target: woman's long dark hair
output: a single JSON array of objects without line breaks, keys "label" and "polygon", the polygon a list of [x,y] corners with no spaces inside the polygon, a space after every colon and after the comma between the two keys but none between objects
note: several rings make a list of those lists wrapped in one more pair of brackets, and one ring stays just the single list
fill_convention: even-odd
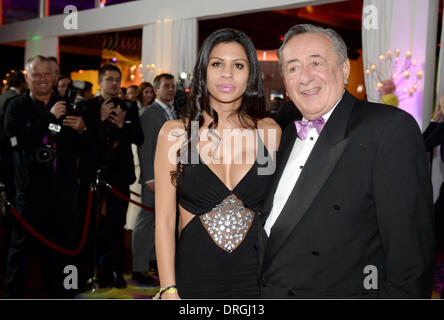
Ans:
[{"label": "woman's long dark hair", "polygon": [[[218,117],[217,113],[210,105],[210,95],[207,88],[207,71],[209,60],[209,56],[213,48],[220,43],[226,43],[235,42],[241,45],[244,49],[249,61],[249,78],[247,87],[242,99],[242,104],[236,111],[239,120],[244,128],[257,129],[257,120],[265,118],[265,100],[261,76],[260,66],[258,62],[256,50],[253,44],[247,35],[241,31],[228,28],[223,28],[212,33],[204,42],[199,52],[197,62],[194,69],[191,85],[191,93],[189,102],[184,108],[184,123],[186,130],[187,143],[178,151],[178,159],[183,159],[180,155],[186,147],[188,159],[193,151],[191,148],[191,125],[192,121],[198,121],[200,130],[204,121],[202,113],[206,112],[214,119],[208,128],[213,129],[217,127],[218,121]],[[190,161],[178,161],[177,170],[171,173],[173,184],[176,184],[178,180],[184,173],[185,165]]]}]

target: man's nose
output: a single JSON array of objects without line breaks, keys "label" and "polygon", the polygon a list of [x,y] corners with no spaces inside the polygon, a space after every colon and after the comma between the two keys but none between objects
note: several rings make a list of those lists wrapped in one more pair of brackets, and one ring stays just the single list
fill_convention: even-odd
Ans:
[{"label": "man's nose", "polygon": [[306,84],[310,83],[313,78],[312,72],[311,71],[309,67],[305,67],[303,66],[302,65],[299,79],[299,83],[302,84]]}]

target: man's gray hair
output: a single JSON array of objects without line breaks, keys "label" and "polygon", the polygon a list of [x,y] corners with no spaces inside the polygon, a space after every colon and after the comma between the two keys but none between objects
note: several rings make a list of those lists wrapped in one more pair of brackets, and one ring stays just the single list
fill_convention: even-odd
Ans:
[{"label": "man's gray hair", "polygon": [[52,70],[51,62],[50,64],[51,60],[50,59],[44,56],[40,55],[36,55],[36,56],[30,58],[26,60],[25,65],[25,70],[28,75],[30,72],[30,68],[31,64],[35,62],[36,61],[42,62],[46,62],[49,63]]},{"label": "man's gray hair", "polygon": [[289,29],[285,35],[283,42],[281,46],[278,51],[279,65],[281,72],[282,68],[281,62],[282,52],[289,40],[298,35],[306,33],[317,33],[326,35],[332,42],[334,50],[338,56],[338,64],[340,65],[344,63],[348,57],[347,52],[347,47],[343,39],[337,32],[332,29],[328,29],[313,25],[309,24],[298,24]]}]

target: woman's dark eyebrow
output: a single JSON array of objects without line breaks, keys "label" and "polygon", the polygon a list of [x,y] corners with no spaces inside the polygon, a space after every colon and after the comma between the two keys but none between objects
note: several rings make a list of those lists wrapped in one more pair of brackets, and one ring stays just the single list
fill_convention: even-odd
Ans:
[{"label": "woman's dark eyebrow", "polygon": [[[235,58],[237,59],[233,59],[232,61],[236,61],[240,60],[248,63],[248,60],[247,60],[243,58]],[[219,57],[213,56],[214,57],[209,57],[209,60],[214,59],[218,59],[222,61],[224,61],[224,59]]]}]

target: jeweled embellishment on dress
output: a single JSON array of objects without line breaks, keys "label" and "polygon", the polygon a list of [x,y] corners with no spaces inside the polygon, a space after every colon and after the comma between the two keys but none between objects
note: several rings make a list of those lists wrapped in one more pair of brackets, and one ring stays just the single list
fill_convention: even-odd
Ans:
[{"label": "jeweled embellishment on dress", "polygon": [[244,207],[243,202],[237,198],[233,193],[225,199],[209,212],[201,216],[200,215],[201,222],[215,243],[222,249],[230,253],[238,247],[245,238],[246,235],[253,222],[254,212]]}]

